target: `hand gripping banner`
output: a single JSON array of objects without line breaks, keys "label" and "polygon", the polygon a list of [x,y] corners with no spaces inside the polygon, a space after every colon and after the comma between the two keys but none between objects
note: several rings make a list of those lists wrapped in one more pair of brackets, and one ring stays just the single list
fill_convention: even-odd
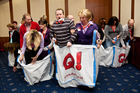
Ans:
[{"label": "hand gripping banner", "polygon": [[82,85],[90,87],[90,88],[95,87],[97,75],[98,75],[98,63],[95,58],[96,58],[95,55],[96,51],[96,47],[92,45],[73,45],[70,47],[66,47],[60,48],[56,45],[54,45],[55,52],[56,56],[56,77],[60,86],[65,88],[68,87],[77,87],[78,85]]}]

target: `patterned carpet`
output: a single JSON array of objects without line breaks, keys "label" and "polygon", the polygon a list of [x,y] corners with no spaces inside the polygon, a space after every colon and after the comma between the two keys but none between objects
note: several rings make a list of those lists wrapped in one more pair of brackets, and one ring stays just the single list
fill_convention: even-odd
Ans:
[{"label": "patterned carpet", "polygon": [[77,88],[61,88],[58,84],[56,79],[54,78],[48,81],[42,82],[39,83],[32,86],[28,85],[29,84],[25,82],[23,78],[25,78],[21,69],[14,73],[12,70],[12,68],[8,67],[8,61],[7,57],[8,53],[4,52],[0,52],[0,93],[140,93],[140,70],[137,69],[137,68],[130,64],[127,64],[119,68],[113,68],[99,67],[99,72],[97,81],[96,86],[95,88],[91,89],[81,86]]}]

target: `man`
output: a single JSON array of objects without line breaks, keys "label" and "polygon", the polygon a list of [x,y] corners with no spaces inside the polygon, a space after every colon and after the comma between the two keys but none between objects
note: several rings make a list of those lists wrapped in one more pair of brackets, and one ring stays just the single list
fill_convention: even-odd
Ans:
[{"label": "man", "polygon": [[[134,23],[135,23],[134,19],[129,19],[127,24],[123,26],[123,32],[121,42],[123,48],[127,48],[126,47],[129,43],[130,46],[134,45],[132,44],[132,40],[134,39]],[[126,63],[129,63],[127,62],[131,63],[133,54],[132,49],[131,47],[129,53],[127,57],[128,61],[126,59]],[[124,43],[122,41],[123,39]]]},{"label": "man", "polygon": [[56,16],[56,22],[55,20],[51,28],[51,29],[50,33],[51,31],[51,36],[53,40],[57,41],[58,46],[61,48],[65,46],[70,47],[74,41],[75,41],[76,37],[75,27],[73,21],[69,19],[65,18],[64,17],[64,10],[60,8],[58,8],[58,10],[57,8],[55,12]]},{"label": "man", "polygon": [[[121,43],[123,47],[124,48],[125,48],[127,43],[129,43],[129,41],[134,39],[134,25],[135,21],[133,19],[129,19],[127,24],[123,26],[123,33]],[[123,39],[124,43],[122,41]]]},{"label": "man", "polygon": [[39,25],[35,22],[33,22],[31,17],[30,14],[24,14],[23,17],[24,22],[25,20],[24,24],[21,25],[20,30],[20,48],[22,48],[23,42],[23,37],[26,32],[31,30],[32,29],[36,29],[38,32],[40,29]]}]

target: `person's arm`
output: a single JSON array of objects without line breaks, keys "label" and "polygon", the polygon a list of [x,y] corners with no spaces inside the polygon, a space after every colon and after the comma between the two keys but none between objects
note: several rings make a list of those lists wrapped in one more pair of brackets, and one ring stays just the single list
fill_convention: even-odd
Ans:
[{"label": "person's arm", "polygon": [[23,38],[23,44],[21,50],[21,52],[19,60],[20,61],[24,60],[23,59],[26,48],[26,32]]},{"label": "person's arm", "polygon": [[40,31],[40,27],[38,23],[36,23],[36,30],[39,31]]},{"label": "person's arm", "polygon": [[38,51],[36,56],[38,57],[41,53],[43,51],[44,45],[44,39],[42,34],[40,32],[41,38],[40,48],[39,51]]},{"label": "person's arm", "polygon": [[24,32],[22,25],[20,28],[20,34],[19,32],[20,36],[20,48],[22,48],[23,42],[24,33],[23,30]]},{"label": "person's arm", "polygon": [[108,32],[109,30],[109,26],[107,24],[105,27],[105,36],[111,41],[112,41],[111,37],[110,37]]},{"label": "person's arm", "polygon": [[69,27],[70,29],[71,37],[69,42],[73,43],[76,39],[77,33],[76,34],[76,29],[73,21],[71,19]]},{"label": "person's arm", "polygon": [[117,38],[118,40],[121,36],[122,38],[123,30],[122,26],[123,25],[119,24],[119,28],[120,32],[118,36],[117,34]]}]

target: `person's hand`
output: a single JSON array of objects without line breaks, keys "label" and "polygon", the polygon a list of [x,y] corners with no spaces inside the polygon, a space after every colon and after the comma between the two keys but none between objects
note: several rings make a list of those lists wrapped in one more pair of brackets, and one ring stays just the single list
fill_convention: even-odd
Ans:
[{"label": "person's hand", "polygon": [[67,42],[67,47],[71,47],[72,45],[72,43],[71,42]]},{"label": "person's hand", "polygon": [[97,48],[100,48],[101,45],[99,44],[97,44]]},{"label": "person's hand", "polygon": [[55,43],[56,45],[57,43],[57,42],[56,38],[52,38],[51,42]]},{"label": "person's hand", "polygon": [[34,64],[36,61],[38,57],[39,56],[34,56],[36,57],[32,57],[32,61],[31,64]]},{"label": "person's hand", "polygon": [[116,41],[112,40],[112,43],[115,44],[115,42]]},{"label": "person's hand", "polygon": [[130,36],[130,39],[133,40],[134,38]]},{"label": "person's hand", "polygon": [[16,72],[17,70],[16,66],[13,67],[13,72]]},{"label": "person's hand", "polygon": [[126,49],[126,46],[123,46],[123,49]]},{"label": "person's hand", "polygon": [[117,41],[119,39],[120,35],[117,35]]},{"label": "person's hand", "polygon": [[72,33],[70,34],[74,34],[75,32],[75,30],[73,28],[70,32]]},{"label": "person's hand", "polygon": [[24,55],[22,55],[24,54],[20,55],[19,59],[20,63],[23,59]]},{"label": "person's hand", "polygon": [[56,38],[53,37],[52,40],[52,42],[56,42]]}]

